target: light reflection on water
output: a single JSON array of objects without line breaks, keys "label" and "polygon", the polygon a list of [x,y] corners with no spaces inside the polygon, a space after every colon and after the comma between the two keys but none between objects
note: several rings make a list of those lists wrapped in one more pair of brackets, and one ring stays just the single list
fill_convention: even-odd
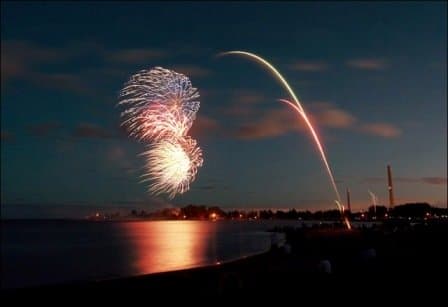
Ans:
[{"label": "light reflection on water", "polygon": [[234,221],[156,221],[110,222],[48,221],[2,221],[1,268],[2,266],[1,282],[3,288],[31,286],[80,280],[91,280],[135,275],[182,269],[228,261],[267,250],[270,245],[270,234],[265,231],[287,221],[258,221],[254,222]]},{"label": "light reflection on water", "polygon": [[123,229],[128,232],[131,239],[131,249],[135,254],[132,266],[140,273],[148,273],[181,269],[208,263],[207,250],[207,245],[216,246],[216,228],[214,224],[208,222],[186,221],[164,221],[161,222],[126,223],[122,225]]}]

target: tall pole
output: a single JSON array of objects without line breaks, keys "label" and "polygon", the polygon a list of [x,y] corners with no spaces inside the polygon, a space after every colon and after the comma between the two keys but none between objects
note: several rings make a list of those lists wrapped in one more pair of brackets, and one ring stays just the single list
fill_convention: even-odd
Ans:
[{"label": "tall pole", "polygon": [[351,212],[351,206],[350,195],[350,191],[347,187],[346,191],[347,197],[347,203],[348,211]]},{"label": "tall pole", "polygon": [[392,209],[394,205],[394,196],[393,191],[392,174],[390,165],[387,165],[388,184],[389,198],[389,209]]}]

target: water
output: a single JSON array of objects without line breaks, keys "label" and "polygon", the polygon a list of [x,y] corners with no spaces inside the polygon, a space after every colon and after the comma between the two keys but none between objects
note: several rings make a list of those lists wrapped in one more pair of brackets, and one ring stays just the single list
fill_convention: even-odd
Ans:
[{"label": "water", "polygon": [[175,270],[215,264],[266,251],[271,245],[271,234],[265,231],[275,226],[298,225],[296,221],[220,221],[216,222],[206,221],[149,221],[115,222],[59,221],[2,221],[2,257],[1,262],[2,266],[1,283],[3,288],[25,287],[74,281],[97,280]]}]

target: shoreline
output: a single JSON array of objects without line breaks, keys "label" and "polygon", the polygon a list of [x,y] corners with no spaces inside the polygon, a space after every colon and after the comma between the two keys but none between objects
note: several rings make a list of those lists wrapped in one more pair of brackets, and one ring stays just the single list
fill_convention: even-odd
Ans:
[{"label": "shoreline", "polygon": [[[274,246],[268,251],[217,264],[171,271],[114,278],[17,289],[2,289],[2,292],[14,295],[20,295],[30,292],[36,292],[43,295],[49,295],[55,291],[66,291],[70,292],[124,290],[140,289],[157,296],[171,289],[184,295],[200,291],[212,296],[233,293],[260,293],[276,291],[293,291],[298,287],[311,290],[315,288],[344,290],[348,286],[354,287],[407,285],[411,287],[436,289],[444,284],[438,281],[448,276],[448,247],[445,242],[448,235],[448,223],[422,225],[390,225],[375,229],[356,229],[351,231],[322,227],[304,229],[287,227],[277,230],[285,233],[287,243],[281,247]],[[415,276],[423,276],[426,278],[416,281]]]}]

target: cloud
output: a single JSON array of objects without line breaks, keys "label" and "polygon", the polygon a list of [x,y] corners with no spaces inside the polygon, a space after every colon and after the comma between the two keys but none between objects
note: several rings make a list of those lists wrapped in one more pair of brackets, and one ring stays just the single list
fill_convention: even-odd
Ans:
[{"label": "cloud", "polygon": [[[252,95],[231,106],[225,113],[232,115],[241,121],[247,122],[252,120],[252,123],[241,125],[233,135],[237,138],[244,139],[258,139],[277,136],[292,132],[302,132],[307,130],[303,121],[288,105],[278,109],[271,109],[260,114],[264,109],[258,108],[254,103],[263,97],[256,95]],[[333,104],[326,102],[313,102],[308,105],[307,115],[311,122],[318,127],[327,127],[333,129],[342,129],[360,132],[386,138],[394,138],[401,135],[401,130],[393,125],[388,123],[360,123],[357,117]]]},{"label": "cloud", "polygon": [[402,177],[395,177],[394,176],[393,181],[404,183],[407,183],[418,182],[422,180],[419,178]]},{"label": "cloud", "polygon": [[235,102],[236,100],[238,104],[249,105],[253,105],[261,102],[262,101],[264,96],[261,94],[256,92],[246,91],[241,91],[235,95]]},{"label": "cloud", "polygon": [[106,53],[106,59],[112,62],[130,64],[137,64],[165,57],[167,53],[163,51],[158,49],[138,48],[134,48],[132,49],[126,49],[113,51]]},{"label": "cloud", "polygon": [[285,134],[290,132],[302,130],[302,127],[295,118],[295,114],[289,110],[285,108],[281,108],[279,109],[274,109],[267,112],[261,117],[261,119],[251,124],[242,125],[234,132],[234,136],[239,139],[259,139],[273,137]]},{"label": "cloud", "polygon": [[80,76],[75,74],[61,73],[48,74],[38,73],[30,74],[30,78],[35,84],[39,84],[49,88],[55,88],[61,90],[65,90],[80,94],[87,94],[92,93],[91,87],[87,82],[87,81]]},{"label": "cloud", "polygon": [[107,130],[97,125],[89,123],[80,123],[75,129],[73,133],[73,136],[81,138],[99,138],[101,139],[112,138],[115,136]]},{"label": "cloud", "polygon": [[421,180],[422,181],[428,184],[439,185],[447,185],[447,177],[422,177]]},{"label": "cloud", "polygon": [[32,83],[32,84],[43,87],[72,92],[78,94],[92,94],[93,92],[91,86],[85,79],[80,76],[75,74],[61,73],[44,73],[28,71],[22,79]]},{"label": "cloud", "polygon": [[2,82],[6,82],[12,79],[17,79],[29,82],[37,86],[67,90],[72,92],[84,94],[88,93],[90,87],[86,80],[76,73],[65,73],[44,72],[43,69],[46,65],[64,62],[68,61],[80,54],[75,48],[71,49],[66,46],[57,48],[42,46],[29,41],[2,41],[1,54],[1,72]]},{"label": "cloud", "polygon": [[40,137],[44,137],[60,129],[62,125],[56,122],[48,122],[46,123],[42,123],[28,126],[27,129],[30,134],[34,136]]},{"label": "cloud", "polygon": [[[386,176],[384,177],[368,177],[363,179],[362,182],[367,183],[385,183],[387,182],[387,178]],[[419,180],[415,178],[396,177],[394,177],[393,180],[395,182],[400,182],[405,183],[416,182]]]},{"label": "cloud", "polygon": [[180,73],[184,74],[190,78],[198,78],[208,76],[211,74],[211,71],[202,67],[193,65],[176,65],[171,69],[173,70]]},{"label": "cloud", "polygon": [[[284,106],[277,109],[272,109],[262,115],[260,120],[248,125],[242,125],[235,134],[236,138],[249,139],[258,139],[268,137],[272,137],[292,132],[302,132],[306,129],[303,121],[298,119],[298,115],[291,110],[289,106]],[[345,111],[329,103],[323,102],[319,102],[310,104],[310,110],[307,114],[311,121],[319,126],[341,129],[347,129],[353,127],[357,120],[356,117]],[[239,109],[232,110],[232,115],[255,115],[254,107],[243,103]]]},{"label": "cloud", "polygon": [[318,122],[325,126],[336,128],[345,128],[350,127],[355,123],[356,119],[356,118],[349,113],[345,111],[337,109],[329,109],[319,114],[317,114],[317,118]]},{"label": "cloud", "polygon": [[386,62],[382,59],[369,58],[366,58],[362,59],[355,59],[347,61],[346,63],[349,67],[357,69],[366,70],[383,70],[387,67]]},{"label": "cloud", "polygon": [[265,96],[264,96],[258,92],[254,91],[244,90],[240,90],[236,92],[235,93],[233,98],[236,104],[253,105],[259,103],[265,99]]},{"label": "cloud", "polygon": [[38,65],[52,63],[64,60],[71,56],[71,52],[60,48],[44,47],[28,41],[2,41],[1,48],[1,70],[2,80],[6,81],[11,78],[26,77],[30,71],[35,71]]},{"label": "cloud", "polygon": [[322,62],[316,62],[302,61],[298,61],[290,65],[290,69],[292,70],[304,72],[317,72],[327,70],[328,66],[326,63]]},{"label": "cloud", "polygon": [[[394,182],[407,183],[422,183],[436,185],[446,185],[447,183],[447,178],[445,177],[394,177],[393,180]],[[387,181],[386,175],[385,177],[368,177],[364,179],[363,178],[363,182],[368,183],[386,183]]]},{"label": "cloud", "polygon": [[348,128],[354,125],[357,120],[355,116],[344,110],[340,109],[330,103],[322,102],[310,104],[311,112],[312,110],[310,117],[313,116],[319,125],[326,126],[332,128]]},{"label": "cloud", "polygon": [[223,110],[223,113],[228,114],[232,116],[238,117],[252,115],[256,114],[256,108],[255,104],[262,102],[264,97],[260,94],[252,91],[240,90],[233,95],[232,99],[233,103],[228,107]]},{"label": "cloud", "polygon": [[13,134],[7,131],[3,131],[3,129],[0,133],[0,138],[2,142],[6,141],[10,141],[13,140],[14,137]]},{"label": "cloud", "polygon": [[232,116],[239,117],[245,116],[252,115],[253,111],[253,108],[250,106],[244,104],[238,105],[239,104],[235,104],[227,108],[225,108],[223,113],[227,114]]},{"label": "cloud", "polygon": [[105,78],[109,79],[112,77],[122,80],[128,77],[128,76],[132,71],[129,69],[125,67],[118,67],[111,65],[109,66],[102,67],[100,68],[96,67],[91,69],[86,69],[85,72],[89,75],[96,78]]},{"label": "cloud", "polygon": [[[1,48],[1,71],[2,83],[7,82],[13,79],[29,82],[36,86],[49,88],[73,92],[79,94],[97,95],[98,87],[99,83],[105,82],[104,74],[107,73],[108,80],[111,76],[124,76],[129,72],[124,72],[117,67],[111,67],[110,62],[117,63],[133,64],[163,57],[167,54],[160,50],[139,48],[108,51],[102,46],[96,43],[80,42],[73,43],[56,47],[52,47],[38,44],[30,41],[2,41]],[[67,71],[65,67],[68,64],[74,63],[76,59],[88,57],[98,58],[102,64],[104,58],[108,61],[107,66],[87,67],[78,67],[78,71]],[[58,67],[59,71],[54,71],[53,67]],[[90,81],[95,79],[95,83]]]},{"label": "cloud", "polygon": [[216,120],[210,117],[204,115],[198,114],[196,119],[193,123],[193,125],[189,133],[190,134],[194,137],[196,138],[201,137],[205,137],[221,133],[221,127],[220,123]]},{"label": "cloud", "polygon": [[369,134],[386,138],[395,138],[401,135],[401,133],[402,133],[400,129],[391,124],[385,123],[365,123],[367,124],[363,124],[359,127],[360,131]]},{"label": "cloud", "polygon": [[[80,41],[54,47],[23,40],[3,40],[1,46],[1,74],[2,84],[15,80],[25,81],[35,86],[67,91],[78,94],[98,97],[98,90],[104,83],[108,83],[111,78],[125,78],[130,72],[123,69],[127,64],[132,65],[145,63],[167,57],[169,53],[161,49],[145,48],[133,48],[113,50],[108,50],[103,46],[97,43],[81,42]],[[202,77],[210,75],[210,71],[202,67],[190,65],[181,65],[176,68],[191,77]],[[95,58],[99,64],[94,67],[80,67],[71,64],[77,63],[76,59],[83,59],[87,57]],[[77,67],[75,71],[71,68],[68,72],[68,67]]]},{"label": "cloud", "polygon": [[56,60],[62,60],[66,58],[69,54],[61,48],[49,47],[42,46],[30,41],[16,40],[6,40],[2,42],[1,51],[2,49],[2,57],[4,56],[8,59],[17,59],[19,58],[26,61],[31,62],[39,61],[40,62],[52,62]]}]

